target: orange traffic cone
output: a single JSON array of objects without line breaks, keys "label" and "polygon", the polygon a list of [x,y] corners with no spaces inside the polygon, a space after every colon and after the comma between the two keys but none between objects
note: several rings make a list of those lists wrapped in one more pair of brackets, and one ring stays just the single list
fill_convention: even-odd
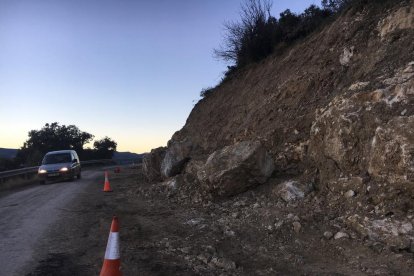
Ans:
[{"label": "orange traffic cone", "polygon": [[120,270],[120,259],[119,236],[119,232],[118,217],[114,216],[112,221],[110,233],[108,239],[103,265],[99,276],[122,276],[122,272]]},{"label": "orange traffic cone", "polygon": [[105,180],[104,187],[103,191],[106,192],[112,192],[112,189],[111,189],[108,177],[108,173],[109,172],[105,171]]}]

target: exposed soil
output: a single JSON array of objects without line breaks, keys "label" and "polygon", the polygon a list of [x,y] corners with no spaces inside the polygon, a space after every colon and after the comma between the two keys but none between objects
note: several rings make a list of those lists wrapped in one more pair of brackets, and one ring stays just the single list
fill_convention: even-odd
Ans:
[{"label": "exposed soil", "polygon": [[[40,242],[39,249],[49,253],[48,257],[40,262],[35,270],[27,275],[98,275],[102,264],[112,215],[118,215],[120,222],[121,250],[122,269],[125,275],[411,275],[414,270],[414,255],[405,251],[393,252],[379,243],[364,240],[345,226],[334,210],[327,210],[323,202],[313,195],[298,203],[286,204],[272,197],[270,184],[263,185],[255,189],[224,201],[195,206],[190,206],[167,197],[158,184],[148,184],[143,179],[139,168],[125,168],[118,174],[111,174],[110,179],[114,193],[101,193],[103,181],[90,186],[85,193],[80,194],[78,203],[66,210],[68,214],[56,227],[50,230],[50,240]],[[341,230],[350,237],[337,239],[324,237],[325,231],[330,231],[334,235]]]},{"label": "exposed soil", "polygon": [[[257,63],[245,67],[213,89],[195,105],[183,128],[173,135],[166,148],[155,149],[144,157],[144,172],[149,181],[166,181],[151,185],[147,197],[157,203],[167,197],[178,213],[192,230],[190,242],[199,249],[183,254],[174,242],[186,247],[181,237],[169,242],[165,252],[184,258],[190,267],[202,274],[217,274],[220,267],[227,273],[250,275],[273,274],[370,274],[374,275],[413,274],[414,234],[414,73],[414,0],[385,0],[381,1],[360,1],[361,5],[352,5],[331,22],[301,41]],[[274,162],[275,169],[266,184],[248,192],[213,203],[207,201],[218,198],[217,187],[232,195],[244,190],[251,184],[264,183],[249,175],[261,161],[237,163],[239,156],[251,157],[239,149],[241,143],[258,142],[264,147]],[[293,201],[283,195],[285,189],[295,190],[301,199]],[[262,165],[263,172],[269,166]],[[232,153],[223,156],[221,152]],[[222,156],[216,163],[217,156]]]}]

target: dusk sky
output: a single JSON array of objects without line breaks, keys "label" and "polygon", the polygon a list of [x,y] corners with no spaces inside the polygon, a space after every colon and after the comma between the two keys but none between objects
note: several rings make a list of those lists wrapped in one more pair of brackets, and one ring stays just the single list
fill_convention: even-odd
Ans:
[{"label": "dusk sky", "polygon": [[[64,124],[74,124],[84,131],[94,134],[97,139],[108,136],[118,142],[118,151],[146,152],[153,148],[166,145],[173,133],[181,128],[198,98],[202,88],[216,85],[220,80],[227,64],[213,59],[212,50],[220,45],[223,35],[223,21],[239,19],[240,0],[153,0],[149,1],[115,0],[0,0],[0,147],[19,148],[27,138],[28,130],[39,129],[46,123],[57,122]],[[288,8],[295,12],[301,12],[311,4],[319,4],[321,1],[303,0],[274,0],[272,15],[276,15]]]}]

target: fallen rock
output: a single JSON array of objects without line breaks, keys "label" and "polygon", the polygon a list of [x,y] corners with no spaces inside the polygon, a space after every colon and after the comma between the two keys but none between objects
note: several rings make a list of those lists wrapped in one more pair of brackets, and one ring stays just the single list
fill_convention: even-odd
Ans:
[{"label": "fallen rock", "polygon": [[182,170],[186,162],[190,160],[190,153],[193,148],[193,144],[189,140],[185,139],[185,140],[177,142],[176,141],[170,142],[164,158],[161,165],[161,175],[165,178],[171,177],[179,174]]},{"label": "fallen rock", "polygon": [[343,232],[339,231],[341,232],[337,232],[334,237],[335,240],[345,238],[349,238],[349,235],[347,233]]},{"label": "fallen rock", "polygon": [[272,233],[273,231],[274,230],[272,225],[268,225],[268,226],[264,228],[269,232],[267,233]]},{"label": "fallen rock", "polygon": [[217,196],[231,196],[245,191],[251,187],[264,183],[271,175],[274,170],[274,164],[272,159],[260,142],[256,141],[244,141],[223,148],[212,153],[208,158],[203,168],[196,174],[199,180],[208,191]]},{"label": "fallen rock", "polygon": [[363,89],[369,85],[369,82],[357,82],[353,84],[349,87],[349,90],[354,91],[360,90]]},{"label": "fallen rock", "polygon": [[162,180],[160,171],[161,169],[161,164],[166,152],[166,148],[164,147],[161,147],[154,149],[149,153],[144,155],[142,165],[142,171],[146,179],[151,182],[160,181]]},{"label": "fallen rock", "polygon": [[201,261],[205,264],[208,264],[210,258],[207,256],[203,254],[201,254],[197,256],[197,259]]},{"label": "fallen rock", "polygon": [[294,181],[290,180],[282,183],[277,186],[274,190],[274,194],[279,197],[283,199],[286,202],[290,202],[304,197],[306,193],[308,193],[310,189],[304,185],[296,181]]},{"label": "fallen rock", "polygon": [[195,226],[199,224],[205,220],[202,218],[194,218],[192,219],[191,219],[185,222],[184,224],[191,225],[191,226]]},{"label": "fallen rock", "polygon": [[349,48],[345,48],[344,47],[343,52],[340,56],[340,58],[339,60],[341,65],[346,66],[348,66],[350,61],[354,54],[354,50],[355,48],[356,47],[352,46]]},{"label": "fallen rock", "polygon": [[236,269],[236,265],[235,262],[232,261],[224,258],[220,258],[214,257],[211,260],[210,264],[211,264],[217,267],[222,268],[226,270],[232,270]]},{"label": "fallen rock", "polygon": [[297,221],[295,221],[292,223],[294,231],[297,233],[299,233],[301,229],[301,224]]},{"label": "fallen rock", "polygon": [[275,223],[274,226],[277,230],[278,229],[282,227],[284,223],[283,221],[279,221]]},{"label": "fallen rock", "polygon": [[182,180],[177,177],[170,179],[162,183],[161,185],[165,187],[165,191],[166,191],[168,197],[171,197],[175,195],[176,194]]},{"label": "fallen rock", "polygon": [[353,190],[349,190],[343,195],[347,198],[350,198],[355,196],[355,192]]},{"label": "fallen rock", "polygon": [[233,237],[235,236],[235,232],[229,228],[228,227],[224,229],[223,233],[224,235],[229,237]]},{"label": "fallen rock", "polygon": [[410,221],[406,220],[400,220],[393,218],[375,219],[371,219],[367,217],[363,218],[357,215],[352,216],[348,217],[346,222],[348,227],[350,227],[363,237],[375,242],[380,242],[390,248],[395,248],[401,250],[410,250],[411,243],[414,239],[414,234],[413,225]]},{"label": "fallen rock", "polygon": [[333,237],[333,233],[329,231],[325,231],[323,235],[325,238],[329,240],[330,239]]}]

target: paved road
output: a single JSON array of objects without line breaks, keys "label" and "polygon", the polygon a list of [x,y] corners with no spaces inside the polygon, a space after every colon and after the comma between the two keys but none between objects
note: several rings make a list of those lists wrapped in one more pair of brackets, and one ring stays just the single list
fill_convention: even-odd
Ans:
[{"label": "paved road", "polygon": [[72,204],[76,200],[77,196],[93,183],[96,183],[102,176],[102,172],[96,171],[84,171],[82,179],[71,182],[64,182],[32,186],[0,197],[0,275],[24,275],[22,269],[29,266],[41,257],[38,252],[34,252],[39,241],[46,239],[47,231],[62,215]]}]

